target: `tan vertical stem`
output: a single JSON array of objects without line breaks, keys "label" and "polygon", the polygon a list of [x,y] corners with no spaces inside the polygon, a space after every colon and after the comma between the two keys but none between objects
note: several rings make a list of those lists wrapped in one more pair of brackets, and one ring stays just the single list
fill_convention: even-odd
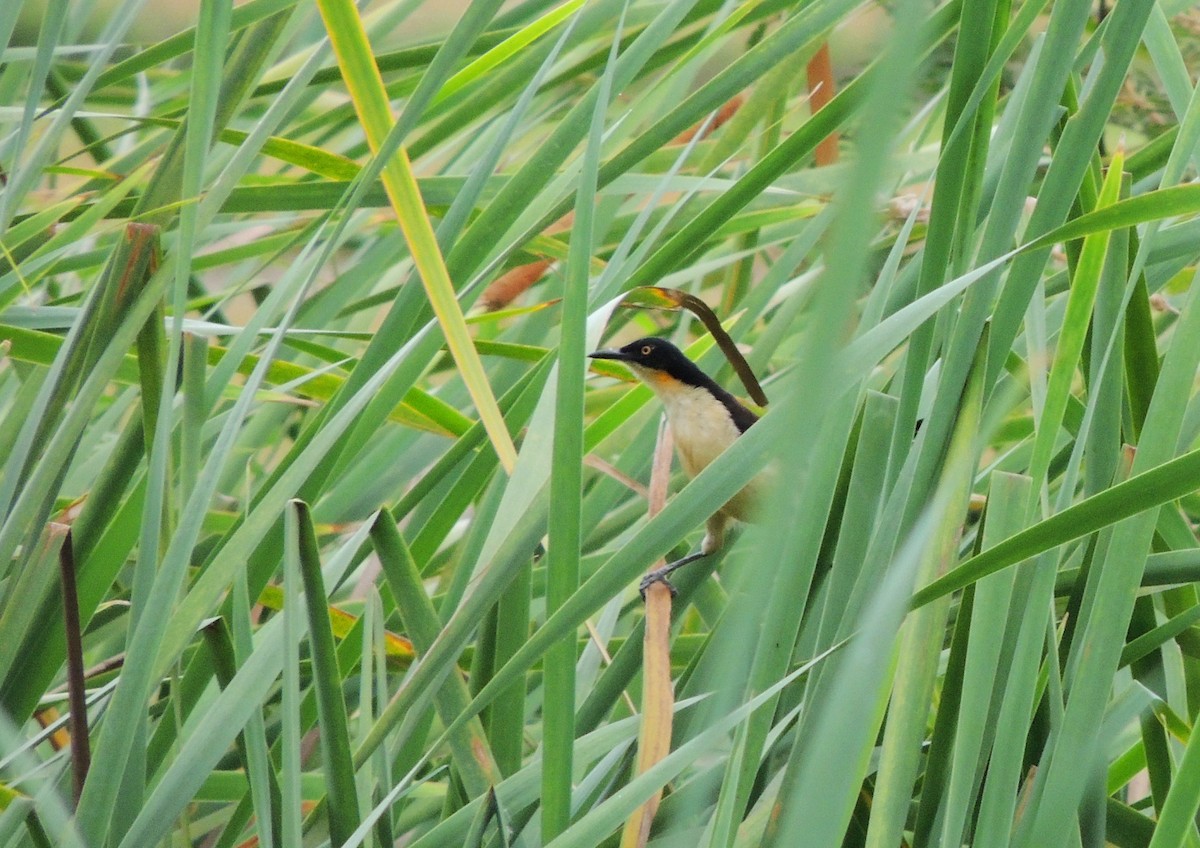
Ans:
[{"label": "tan vertical stem", "polygon": [[[643,658],[642,722],[639,733],[636,773],[642,774],[666,757],[670,750],[674,705],[674,695],[671,677],[670,647],[671,591],[659,581],[648,588],[645,596],[646,612]],[[671,462],[672,440],[664,419],[659,431],[649,491],[649,512],[652,516],[662,509],[666,498]],[[621,839],[621,848],[642,848],[646,845],[652,823],[663,793],[660,789],[627,820]],[[652,568],[657,568],[663,564],[660,560]]]}]

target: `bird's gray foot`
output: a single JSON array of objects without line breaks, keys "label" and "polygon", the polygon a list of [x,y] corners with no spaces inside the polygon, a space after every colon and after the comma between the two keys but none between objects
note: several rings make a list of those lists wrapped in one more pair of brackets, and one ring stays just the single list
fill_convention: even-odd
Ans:
[{"label": "bird's gray foot", "polygon": [[670,563],[645,575],[639,585],[639,591],[644,601],[646,593],[650,586],[656,583],[662,583],[667,587],[673,597],[677,596],[677,591],[668,578],[676,570],[700,559],[707,555],[703,550]]}]

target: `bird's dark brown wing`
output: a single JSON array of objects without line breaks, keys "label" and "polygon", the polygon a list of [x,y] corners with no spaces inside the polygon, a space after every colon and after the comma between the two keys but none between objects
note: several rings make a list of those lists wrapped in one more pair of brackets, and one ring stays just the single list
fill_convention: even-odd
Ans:
[{"label": "bird's dark brown wing", "polygon": [[759,420],[759,416],[746,407],[730,394],[723,391],[718,397],[726,408],[740,433],[745,433],[753,424]]}]

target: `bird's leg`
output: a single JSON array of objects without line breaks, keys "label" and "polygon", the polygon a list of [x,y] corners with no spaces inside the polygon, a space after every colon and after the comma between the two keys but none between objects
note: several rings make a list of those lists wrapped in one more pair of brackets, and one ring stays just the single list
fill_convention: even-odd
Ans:
[{"label": "bird's leg", "polygon": [[646,574],[639,585],[639,592],[644,600],[649,587],[656,583],[661,583],[667,587],[673,598],[678,592],[668,578],[671,573],[682,567],[705,557],[707,553],[702,550],[667,564],[663,567],[650,572]]},{"label": "bird's leg", "polygon": [[699,551],[669,563],[662,567],[646,574],[639,585],[639,592],[644,600],[648,588],[655,583],[662,583],[667,587],[673,598],[678,592],[668,578],[673,572],[684,566],[699,560],[719,550],[723,543],[726,517],[719,512],[709,518],[706,527],[706,534]]}]

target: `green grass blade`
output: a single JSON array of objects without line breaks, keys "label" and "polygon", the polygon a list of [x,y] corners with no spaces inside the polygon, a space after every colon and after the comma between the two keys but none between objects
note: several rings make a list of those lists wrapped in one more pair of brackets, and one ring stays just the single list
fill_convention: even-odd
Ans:
[{"label": "green grass blade", "polygon": [[[550,494],[548,575],[546,596],[547,616],[559,610],[578,588],[582,528],[581,524],[584,388],[586,366],[589,275],[595,235],[595,197],[605,113],[611,96],[617,54],[615,41],[595,105],[582,165],[567,265],[558,356]],[[547,650],[544,662],[543,749],[543,791],[541,813],[542,839],[550,841],[565,831],[571,822],[572,802],[576,669],[575,637],[573,633]]]},{"label": "green grass blade", "polygon": [[303,502],[294,501],[291,505],[297,516],[299,565],[304,586],[317,699],[324,765],[327,783],[327,807],[331,840],[336,844],[344,842],[359,824],[358,795],[354,774],[343,691],[329,615],[329,603],[322,576],[318,544],[309,509]]},{"label": "green grass blade", "polygon": [[[384,514],[375,519],[371,529],[372,540],[399,609],[399,613],[419,652],[426,653],[437,637],[441,625],[434,608],[424,589],[420,573],[394,523],[388,515]],[[469,797],[475,799],[497,782],[498,774],[478,721],[469,723],[463,732],[451,735],[451,742],[460,776]],[[465,685],[452,670],[447,670],[447,679],[434,699],[444,722],[449,723],[462,714],[469,700],[469,694]]]}]

